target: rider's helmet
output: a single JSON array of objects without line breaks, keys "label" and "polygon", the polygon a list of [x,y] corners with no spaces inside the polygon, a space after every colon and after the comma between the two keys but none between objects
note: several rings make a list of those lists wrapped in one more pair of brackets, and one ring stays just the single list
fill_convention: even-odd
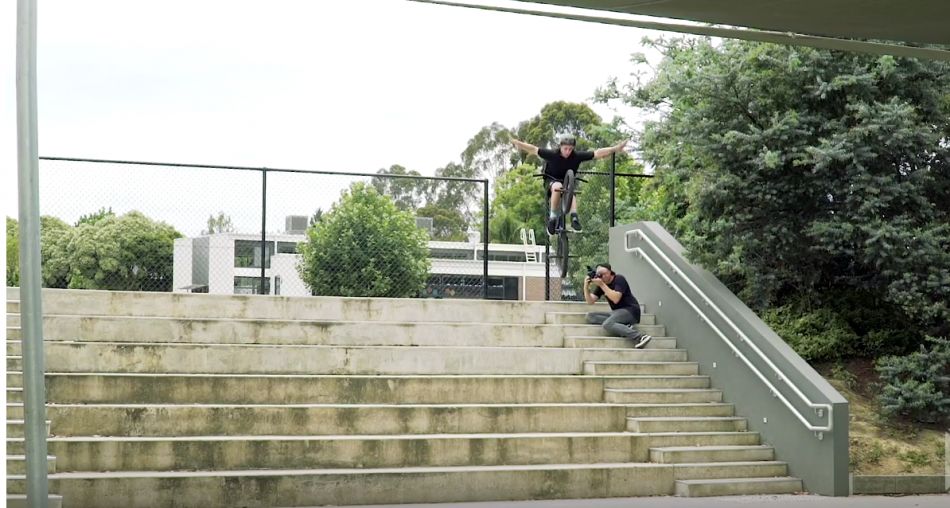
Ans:
[{"label": "rider's helmet", "polygon": [[559,146],[564,145],[576,146],[576,138],[571,134],[565,133],[558,136],[558,142]]}]

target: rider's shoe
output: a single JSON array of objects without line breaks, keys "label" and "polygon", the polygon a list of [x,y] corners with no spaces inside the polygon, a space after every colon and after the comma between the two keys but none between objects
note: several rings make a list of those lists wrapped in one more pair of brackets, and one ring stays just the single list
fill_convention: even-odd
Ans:
[{"label": "rider's shoe", "polygon": [[571,226],[574,232],[580,232],[582,231],[582,227],[577,214],[572,214],[571,217]]},{"label": "rider's shoe", "polygon": [[548,234],[554,236],[558,220],[557,217],[549,217],[547,221],[546,227]]}]

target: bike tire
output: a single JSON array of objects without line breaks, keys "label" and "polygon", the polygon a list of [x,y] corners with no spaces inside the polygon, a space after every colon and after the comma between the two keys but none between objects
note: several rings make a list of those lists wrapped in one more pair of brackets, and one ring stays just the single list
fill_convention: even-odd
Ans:
[{"label": "bike tire", "polygon": [[561,199],[561,208],[562,214],[566,217],[568,217],[572,207],[577,183],[577,178],[576,178],[573,170],[568,170],[565,175],[563,182],[563,189]]},{"label": "bike tire", "polygon": [[557,251],[558,261],[558,266],[561,278],[565,278],[568,276],[569,260],[569,237],[566,227],[561,229],[558,235]]}]

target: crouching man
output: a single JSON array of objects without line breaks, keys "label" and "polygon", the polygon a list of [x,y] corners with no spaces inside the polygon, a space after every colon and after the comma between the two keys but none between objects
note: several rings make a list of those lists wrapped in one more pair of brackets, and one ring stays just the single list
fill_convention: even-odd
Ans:
[{"label": "crouching man", "polygon": [[632,293],[629,284],[624,276],[614,273],[609,264],[604,263],[595,267],[593,279],[589,273],[585,278],[583,290],[587,303],[592,304],[598,301],[601,296],[605,296],[612,312],[589,312],[586,317],[589,324],[602,324],[604,329],[612,336],[621,336],[633,340],[636,348],[642,348],[652,340],[652,336],[644,334],[634,327],[640,322],[640,307],[639,303]]}]

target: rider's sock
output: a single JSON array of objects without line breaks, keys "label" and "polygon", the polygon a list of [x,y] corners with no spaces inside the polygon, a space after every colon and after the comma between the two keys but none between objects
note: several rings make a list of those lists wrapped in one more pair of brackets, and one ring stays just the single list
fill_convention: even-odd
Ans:
[{"label": "rider's sock", "polygon": [[570,211],[570,216],[573,217],[578,217],[578,212],[574,211],[572,211],[571,213]]},{"label": "rider's sock", "polygon": [[556,211],[552,210],[550,210],[549,213],[549,218],[556,218],[557,216],[557,215]]}]

